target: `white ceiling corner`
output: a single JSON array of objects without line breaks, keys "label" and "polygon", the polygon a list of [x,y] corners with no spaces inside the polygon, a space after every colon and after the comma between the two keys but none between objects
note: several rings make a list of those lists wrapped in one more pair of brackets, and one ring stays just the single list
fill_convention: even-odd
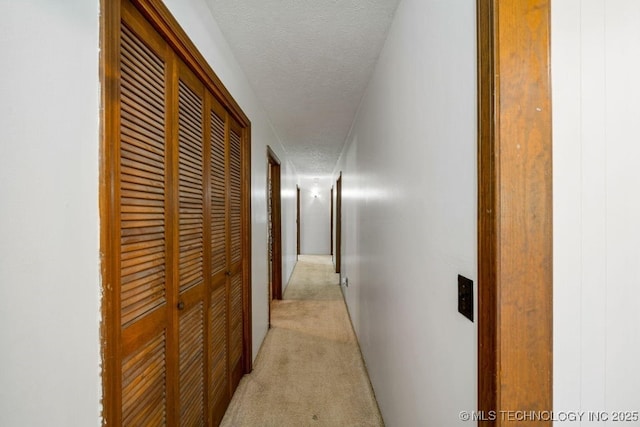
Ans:
[{"label": "white ceiling corner", "polygon": [[299,173],[313,175],[331,173],[339,156],[390,25],[399,0],[206,0],[215,18],[280,137],[291,160]]}]

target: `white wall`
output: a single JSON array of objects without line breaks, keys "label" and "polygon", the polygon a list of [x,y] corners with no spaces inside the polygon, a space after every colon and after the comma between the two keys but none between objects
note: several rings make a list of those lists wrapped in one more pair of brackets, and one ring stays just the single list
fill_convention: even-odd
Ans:
[{"label": "white wall", "polygon": [[301,227],[301,254],[314,255],[329,255],[331,252],[331,182],[329,177],[316,178],[308,177],[300,177],[301,209],[300,215]]},{"label": "white wall", "polygon": [[0,426],[100,426],[101,398],[99,326],[100,317],[98,176],[99,108],[98,45],[99,0],[71,0],[60,2],[45,0],[12,1],[0,0],[0,48],[3,63],[0,73],[0,367]]},{"label": "white wall", "polygon": [[344,291],[385,423],[391,426],[443,426],[468,425],[458,419],[459,411],[476,409],[476,326],[457,312],[457,275],[462,274],[476,281],[476,69],[475,0],[403,0],[398,9],[386,43],[361,105],[351,134],[336,170],[343,170],[343,276],[349,276],[349,286]]},{"label": "white wall", "polygon": [[[367,301],[361,301],[360,290],[362,286],[361,269],[361,260],[367,258],[361,257],[360,248],[361,237],[360,233],[361,223],[366,218],[361,215],[367,209],[365,192],[367,188],[358,172],[358,140],[357,136],[352,136],[349,143],[338,164],[343,169],[342,174],[342,242],[341,269],[341,277],[349,280],[348,287],[342,288],[354,329],[358,334],[360,340],[371,338],[360,335],[370,329],[360,327],[361,318],[360,313],[360,306],[365,305]],[[334,238],[334,248],[337,243]]]},{"label": "white wall", "polygon": [[282,236],[282,267],[283,277],[282,281],[283,293],[286,288],[290,277],[297,261],[297,227],[296,223],[297,217],[297,188],[298,178],[294,167],[290,161],[287,161],[286,167],[281,165],[281,172],[282,176],[281,183],[281,191],[282,199],[281,212],[282,216],[281,220]]},{"label": "white wall", "polygon": [[281,188],[283,196],[282,209],[283,283],[287,282],[296,262],[296,230],[295,226],[296,194],[295,185],[297,181],[296,173],[286,154],[278,137],[262,106],[255,95],[204,0],[164,0],[167,6],[218,76],[251,121],[252,125],[252,196],[252,265],[253,351],[255,358],[268,329],[268,307],[267,218],[266,202],[267,192],[267,144],[274,151],[281,162]]},{"label": "white wall", "polygon": [[640,198],[640,119],[640,3],[635,0],[553,0],[552,5],[552,54],[554,146],[554,407],[559,410],[610,411],[620,410],[637,411],[640,407],[640,371],[636,368],[640,355],[640,312],[637,307],[640,296]]}]

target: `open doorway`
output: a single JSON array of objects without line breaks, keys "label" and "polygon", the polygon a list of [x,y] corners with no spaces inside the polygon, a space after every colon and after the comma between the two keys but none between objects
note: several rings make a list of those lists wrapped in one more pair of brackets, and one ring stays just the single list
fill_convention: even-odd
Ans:
[{"label": "open doorway", "polygon": [[281,168],[279,159],[270,147],[267,147],[267,158],[268,162],[267,175],[267,194],[268,240],[268,265],[269,287],[269,302],[282,299],[282,255],[281,232]]}]

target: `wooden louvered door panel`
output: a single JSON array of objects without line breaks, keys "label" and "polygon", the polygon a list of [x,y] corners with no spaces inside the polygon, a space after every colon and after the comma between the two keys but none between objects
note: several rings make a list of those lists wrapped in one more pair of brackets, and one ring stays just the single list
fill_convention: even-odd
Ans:
[{"label": "wooden louvered door panel", "polygon": [[242,134],[241,129],[235,121],[230,118],[229,129],[228,152],[228,188],[229,200],[228,205],[229,227],[229,244],[228,249],[230,278],[229,289],[229,340],[229,367],[231,375],[231,385],[234,390],[243,374],[243,311],[242,236],[242,172]]},{"label": "wooden louvered door panel", "polygon": [[203,85],[181,61],[179,65],[177,90],[178,94],[177,122],[178,210],[176,231],[178,276],[177,280],[178,288],[178,378],[179,426],[203,426],[207,417],[206,380],[206,336],[207,312],[205,270],[206,266],[205,241],[205,108],[204,103],[205,93]]},{"label": "wooden louvered door panel", "polygon": [[124,7],[122,17],[120,55],[120,141],[118,153],[117,184],[119,191],[118,209],[120,237],[116,250],[119,254],[119,273],[116,287],[118,291],[120,338],[121,345],[117,354],[115,382],[120,400],[115,423],[126,426],[155,425],[166,425],[170,416],[167,405],[171,395],[169,384],[171,341],[168,307],[171,271],[168,267],[168,233],[167,188],[166,103],[167,47],[163,41],[132,7]]},{"label": "wooden louvered door panel", "polygon": [[227,166],[228,136],[227,115],[223,108],[212,98],[208,116],[210,133],[209,141],[210,153],[210,213],[211,259],[210,323],[210,384],[209,393],[214,426],[218,424],[222,418],[230,399],[228,355],[228,294],[228,245],[227,230],[228,226],[227,189]]},{"label": "wooden louvered door panel", "polygon": [[169,13],[159,0],[117,0],[102,3],[105,14],[103,37],[105,128],[102,150],[101,191],[102,250],[105,254],[104,269],[104,403],[106,424],[117,426],[218,426],[242,375],[250,370],[245,354],[250,354],[249,287],[250,268],[243,239],[248,240],[248,200],[243,199],[248,188],[248,146],[248,120],[202,66],[199,58],[184,50],[189,43],[175,44],[184,35],[173,31]]}]

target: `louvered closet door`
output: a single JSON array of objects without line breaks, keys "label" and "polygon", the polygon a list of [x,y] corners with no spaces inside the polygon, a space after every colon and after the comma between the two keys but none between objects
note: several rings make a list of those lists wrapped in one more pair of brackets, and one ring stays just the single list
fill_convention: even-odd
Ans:
[{"label": "louvered closet door", "polygon": [[228,180],[229,196],[229,244],[230,300],[229,308],[230,312],[229,327],[230,338],[229,347],[229,363],[231,374],[232,389],[235,389],[242,375],[243,369],[243,304],[242,243],[242,172],[242,134],[240,126],[232,119],[230,119],[229,128]]},{"label": "louvered closet door", "polygon": [[228,355],[228,322],[229,318],[228,287],[228,256],[227,251],[228,245],[227,230],[228,226],[227,203],[227,166],[228,136],[227,115],[223,108],[211,97],[208,115],[210,134],[209,140],[210,154],[210,195],[211,275],[211,286],[209,304],[211,329],[210,342],[210,386],[209,393],[213,417],[213,424],[217,425],[222,418],[230,399]]},{"label": "louvered closet door", "polygon": [[170,369],[171,336],[168,319],[168,306],[171,270],[167,268],[168,246],[167,176],[166,115],[165,100],[166,96],[167,46],[132,7],[124,7],[122,13],[120,60],[120,140],[116,170],[120,242],[114,250],[119,256],[119,274],[116,278],[116,315],[116,322],[121,326],[115,332],[120,344],[116,353],[114,386],[119,392],[116,397],[116,424],[127,426],[166,425],[171,394],[167,373]]},{"label": "louvered closet door", "polygon": [[202,84],[185,65],[180,62],[177,87],[178,95],[177,123],[178,185],[177,245],[178,321],[178,382],[179,426],[203,426],[207,417],[206,380],[206,322],[207,314],[205,271],[205,160],[204,156],[205,138],[205,92]]},{"label": "louvered closet door", "polygon": [[245,330],[243,304],[249,292],[244,287],[243,237],[248,232],[243,225],[243,130],[214,96],[193,61],[183,60],[147,20],[155,15],[149,11],[161,3],[142,0],[136,2],[145,12],[144,16],[127,0],[121,0],[119,9],[117,2],[107,2],[105,6],[116,19],[106,19],[110,33],[120,34],[119,43],[113,42],[104,77],[115,84],[106,98],[106,109],[114,116],[112,126],[105,126],[105,153],[107,216],[103,218],[108,230],[105,320],[108,342],[105,346],[105,415],[110,426],[202,426],[219,424],[244,371],[243,359]]}]

